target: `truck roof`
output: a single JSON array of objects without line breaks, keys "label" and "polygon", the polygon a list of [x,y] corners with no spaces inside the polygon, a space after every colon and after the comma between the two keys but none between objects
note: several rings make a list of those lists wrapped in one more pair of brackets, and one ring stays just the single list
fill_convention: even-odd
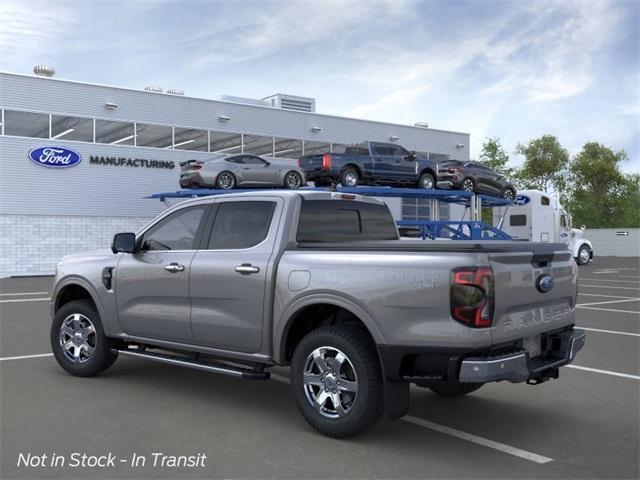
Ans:
[{"label": "truck roof", "polygon": [[312,190],[273,190],[240,191],[202,197],[186,200],[175,205],[170,209],[173,209],[179,206],[203,204],[210,203],[218,199],[238,198],[269,197],[290,198],[301,197],[307,200],[349,200],[382,205],[386,204],[382,200],[369,196],[347,193]]}]

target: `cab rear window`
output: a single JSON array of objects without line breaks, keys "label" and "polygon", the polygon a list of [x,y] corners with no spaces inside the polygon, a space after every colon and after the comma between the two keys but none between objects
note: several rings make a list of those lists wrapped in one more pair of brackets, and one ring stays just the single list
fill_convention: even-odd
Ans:
[{"label": "cab rear window", "polygon": [[386,206],[362,202],[343,200],[304,200],[302,205],[297,233],[297,242],[327,242],[377,240],[394,240],[398,238],[394,220]]}]

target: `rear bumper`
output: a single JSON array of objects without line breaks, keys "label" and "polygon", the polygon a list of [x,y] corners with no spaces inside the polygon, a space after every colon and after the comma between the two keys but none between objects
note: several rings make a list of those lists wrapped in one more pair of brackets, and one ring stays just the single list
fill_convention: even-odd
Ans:
[{"label": "rear bumper", "polygon": [[495,382],[504,380],[515,383],[524,382],[538,383],[558,376],[558,368],[573,362],[577,353],[585,344],[585,331],[577,329],[570,329],[562,331],[552,332],[543,335],[548,346],[544,355],[530,359],[528,352],[518,342],[495,349],[480,350],[397,346],[393,347],[379,345],[378,349],[386,378],[392,382],[412,382],[424,385],[450,383],[478,383]]},{"label": "rear bumper", "polygon": [[577,353],[585,344],[586,336],[583,330],[572,329],[568,331],[551,335],[552,349],[543,357],[530,358],[526,351],[494,357],[469,357],[462,361],[459,373],[459,383],[481,383],[506,380],[513,383],[517,383],[530,380],[539,381],[557,377],[557,368],[572,363]]}]

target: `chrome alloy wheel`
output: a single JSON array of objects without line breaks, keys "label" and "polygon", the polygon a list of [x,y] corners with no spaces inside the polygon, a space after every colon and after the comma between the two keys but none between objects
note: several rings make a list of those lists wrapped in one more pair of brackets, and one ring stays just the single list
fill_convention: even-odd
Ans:
[{"label": "chrome alloy wheel", "polygon": [[357,186],[358,182],[358,177],[356,173],[351,171],[350,171],[345,174],[344,179],[345,184],[349,187],[353,187]]},{"label": "chrome alloy wheel", "polygon": [[232,189],[235,185],[235,179],[232,174],[227,172],[224,172],[219,175],[218,180],[218,185],[223,189]]},{"label": "chrome alloy wheel", "polygon": [[65,357],[73,363],[85,363],[92,355],[96,345],[96,332],[93,323],[86,316],[76,313],[68,316],[62,322],[59,334],[59,342]]},{"label": "chrome alloy wheel", "polygon": [[301,186],[302,180],[300,176],[297,172],[292,171],[287,174],[285,181],[286,182],[286,186],[290,189],[297,189]]},{"label": "chrome alloy wheel", "polygon": [[348,414],[355,403],[358,391],[357,377],[352,363],[344,353],[333,347],[324,346],[316,349],[306,358],[303,374],[303,383],[306,397],[312,407],[323,416],[329,418],[341,418]]},{"label": "chrome alloy wheel", "polygon": [[462,190],[468,192],[473,192],[474,190],[474,185],[472,180],[468,178],[464,180],[462,184]]},{"label": "chrome alloy wheel", "polygon": [[507,200],[512,200],[514,199],[514,195],[513,190],[509,189],[507,189],[506,191],[505,189],[504,198]]}]

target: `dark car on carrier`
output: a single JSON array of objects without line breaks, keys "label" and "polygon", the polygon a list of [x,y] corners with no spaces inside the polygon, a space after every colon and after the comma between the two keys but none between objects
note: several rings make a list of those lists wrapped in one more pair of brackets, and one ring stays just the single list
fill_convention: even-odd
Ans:
[{"label": "dark car on carrier", "polygon": [[412,187],[427,189],[434,189],[436,185],[436,162],[421,157],[397,144],[368,141],[347,147],[344,153],[328,153],[305,156],[299,160],[298,164],[304,171],[307,181],[313,181],[316,186],[326,186],[332,183],[338,183],[348,187],[354,187],[360,185],[386,185]]},{"label": "dark car on carrier", "polygon": [[503,197],[507,199],[514,199],[516,195],[516,190],[512,183],[504,176],[489,167],[478,162],[454,160],[446,160],[438,163],[437,174],[437,184],[438,188],[446,188],[486,194]]}]

